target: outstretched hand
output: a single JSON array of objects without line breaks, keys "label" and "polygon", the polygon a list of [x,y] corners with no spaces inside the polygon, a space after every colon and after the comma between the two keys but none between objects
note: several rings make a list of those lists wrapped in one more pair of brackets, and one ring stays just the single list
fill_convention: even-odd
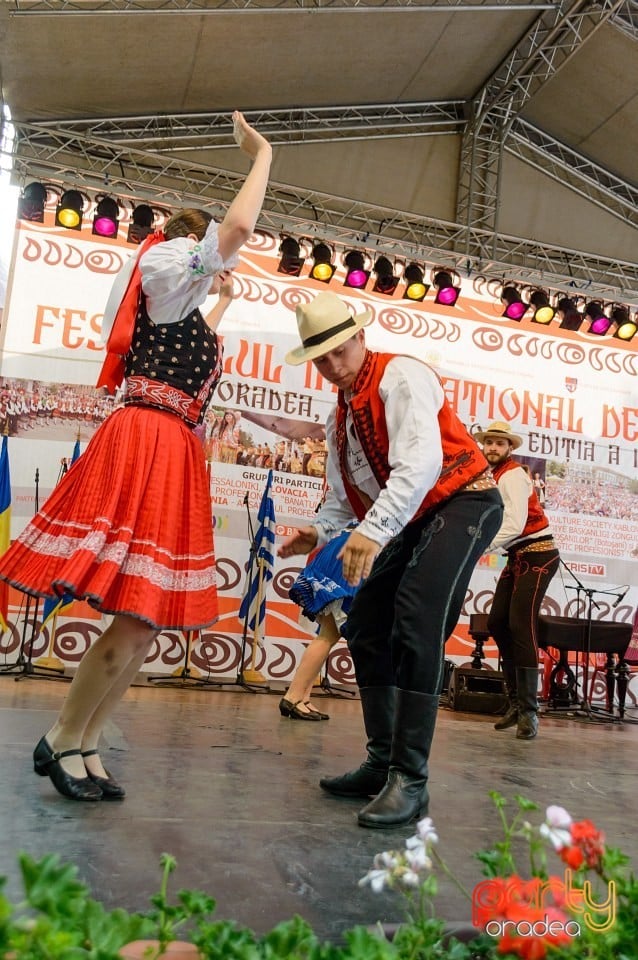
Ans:
[{"label": "outstretched hand", "polygon": [[344,577],[349,585],[355,587],[359,585],[361,581],[369,576],[375,559],[382,548],[378,543],[364,536],[355,530],[350,535],[337,557],[342,560]]},{"label": "outstretched hand", "polygon": [[310,553],[315,547],[317,543],[318,537],[317,529],[313,526],[298,529],[279,546],[277,553],[279,557],[285,558],[296,555]]},{"label": "outstretched hand", "polygon": [[243,115],[240,111],[235,111],[232,116],[233,122],[233,135],[236,142],[242,151],[254,160],[259,153],[264,150],[271,151],[271,147],[268,141],[251,126],[248,123]]}]

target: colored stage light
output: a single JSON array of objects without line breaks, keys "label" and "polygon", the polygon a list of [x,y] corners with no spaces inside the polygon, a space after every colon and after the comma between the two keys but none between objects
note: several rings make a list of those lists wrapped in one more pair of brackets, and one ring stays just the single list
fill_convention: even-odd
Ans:
[{"label": "colored stage light", "polygon": [[633,320],[630,316],[627,308],[619,305],[613,308],[612,313],[612,320],[616,325],[616,329],[614,333],[614,337],[622,340],[629,341],[635,336],[638,326],[638,314],[634,314]]},{"label": "colored stage light", "polygon": [[528,309],[530,304],[524,303],[516,287],[512,286],[508,286],[503,288],[500,299],[506,306],[502,316],[513,320],[520,321]]},{"label": "colored stage light", "polygon": [[154,215],[153,209],[149,205],[143,204],[139,204],[132,210],[132,221],[129,226],[127,236],[127,242],[139,244],[153,231]]},{"label": "colored stage light", "polygon": [[399,279],[395,274],[393,265],[389,259],[384,256],[379,256],[375,262],[373,269],[376,279],[373,288],[373,292],[380,293],[390,296],[394,293],[398,285]]},{"label": "colored stage light", "polygon": [[410,263],[406,268],[404,272],[404,277],[406,281],[406,287],[403,295],[405,299],[417,302],[423,301],[429,289],[429,285],[424,283],[424,276],[422,268],[415,263]]},{"label": "colored stage light", "polygon": [[47,191],[43,184],[36,182],[31,182],[24,190],[18,201],[17,214],[18,218],[32,222],[44,222],[44,209],[47,197]]},{"label": "colored stage light", "polygon": [[533,322],[546,325],[550,323],[554,317],[556,312],[551,305],[546,291],[542,290],[534,290],[530,297],[530,304],[534,307]]},{"label": "colored stage light", "polygon": [[332,262],[333,252],[329,246],[323,242],[319,242],[312,248],[313,264],[310,271],[310,276],[314,279],[325,283],[329,283],[333,276],[336,268]]},{"label": "colored stage light", "polygon": [[434,284],[437,290],[434,302],[439,305],[454,306],[458,300],[461,290],[460,286],[455,286],[452,276],[448,271],[438,271],[434,277]]},{"label": "colored stage light", "polygon": [[80,230],[82,225],[82,220],[84,204],[84,199],[81,193],[76,190],[68,190],[63,193],[60,201],[56,208],[55,225],[64,227],[68,229]]},{"label": "colored stage light", "polygon": [[583,316],[578,310],[576,303],[572,298],[564,297],[559,300],[557,306],[557,313],[560,319],[560,328],[569,330],[576,331],[581,327],[583,320]]},{"label": "colored stage light", "polygon": [[585,308],[585,318],[590,320],[590,326],[588,332],[597,335],[603,336],[607,334],[611,326],[612,322],[611,318],[605,315],[600,303],[591,301]]},{"label": "colored stage light", "polygon": [[365,261],[364,256],[360,251],[352,250],[345,254],[344,259],[344,263],[346,267],[346,275],[344,281],[344,285],[350,287],[360,289],[365,287],[370,275],[370,271],[365,269]]},{"label": "colored stage light", "polygon": [[278,272],[282,273],[288,276],[298,277],[304,264],[304,258],[300,256],[300,245],[295,239],[289,236],[282,237],[279,249],[281,256],[278,267]]},{"label": "colored stage light", "polygon": [[106,237],[113,237],[117,236],[119,221],[119,208],[116,200],[108,196],[104,196],[98,199],[93,221],[92,233],[99,236]]}]

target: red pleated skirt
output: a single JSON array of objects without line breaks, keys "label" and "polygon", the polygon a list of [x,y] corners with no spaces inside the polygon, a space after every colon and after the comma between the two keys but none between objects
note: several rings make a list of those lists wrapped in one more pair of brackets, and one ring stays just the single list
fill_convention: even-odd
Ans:
[{"label": "red pleated skirt", "polygon": [[36,516],[0,560],[0,578],[32,596],[53,597],[68,594],[87,601],[102,613],[131,615],[159,629],[193,630],[208,626],[217,619],[218,611],[209,484],[202,443],[176,415],[142,406],[129,406],[116,410],[98,430],[84,452],[64,476]]}]

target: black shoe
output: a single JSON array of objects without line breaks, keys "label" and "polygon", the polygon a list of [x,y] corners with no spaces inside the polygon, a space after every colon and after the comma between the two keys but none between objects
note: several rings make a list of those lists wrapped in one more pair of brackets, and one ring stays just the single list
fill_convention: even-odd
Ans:
[{"label": "black shoe", "polygon": [[318,716],[320,720],[326,720],[330,719],[329,715],[318,710],[308,701],[304,701],[304,705],[310,712],[314,713]]},{"label": "black shoe", "polygon": [[[126,795],[124,788],[112,777],[108,770],[105,770],[107,776],[106,778],[95,775],[87,770],[88,778],[102,790],[103,799],[107,800],[124,799]],[[82,752],[82,758],[99,754],[97,749]]]},{"label": "black shoe", "polygon": [[339,776],[328,778],[322,778],[319,782],[321,788],[332,795],[344,797],[363,798],[369,798],[378,794],[385,786],[388,775],[388,769],[373,767],[367,759],[356,769]]},{"label": "black shoe", "polygon": [[321,717],[318,713],[312,712],[304,713],[298,709],[298,705],[301,701],[294,703],[284,698],[282,698],[279,704],[279,709],[282,716],[287,717],[291,719],[295,719],[307,721],[320,721]]},{"label": "black shoe", "polygon": [[519,715],[519,708],[517,702],[512,702],[508,707],[507,711],[494,725],[494,730],[504,730],[514,726],[518,723]]},{"label": "black shoe", "polygon": [[517,725],[517,731],[516,735],[517,739],[529,740],[533,739],[537,736],[539,723],[537,714],[532,711],[527,711],[519,714]]},{"label": "black shoe", "polygon": [[88,777],[82,778],[76,778],[67,773],[61,765],[60,760],[65,757],[72,756],[81,756],[81,750],[69,750],[61,752],[54,752],[45,737],[42,737],[34,750],[33,759],[35,772],[41,776],[48,776],[59,793],[69,798],[77,800],[101,800],[103,793],[99,786]]},{"label": "black shoe", "polygon": [[387,829],[402,826],[427,815],[429,801],[425,777],[412,777],[396,769],[390,769],[386,786],[358,815],[358,824],[364,827]]}]

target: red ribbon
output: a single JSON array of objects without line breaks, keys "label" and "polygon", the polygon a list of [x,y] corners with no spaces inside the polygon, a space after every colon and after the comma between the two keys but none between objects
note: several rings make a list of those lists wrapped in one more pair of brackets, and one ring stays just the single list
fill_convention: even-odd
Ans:
[{"label": "red ribbon", "polygon": [[126,356],[130,349],[142,292],[142,279],[139,263],[142,256],[150,247],[166,239],[162,231],[156,231],[145,239],[141,245],[137,255],[132,273],[116,313],[106,346],[106,355],[97,382],[96,387],[106,387],[109,393],[114,394],[124,378]]}]

